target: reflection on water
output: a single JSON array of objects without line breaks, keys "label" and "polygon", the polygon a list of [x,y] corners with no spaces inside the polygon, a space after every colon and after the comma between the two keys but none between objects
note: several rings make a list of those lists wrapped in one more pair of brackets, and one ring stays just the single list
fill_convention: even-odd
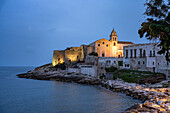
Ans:
[{"label": "reflection on water", "polygon": [[123,94],[119,93],[115,93],[100,87],[93,86],[83,85],[72,83],[68,83],[53,81],[44,81],[28,79],[17,78],[16,74],[28,71],[33,69],[33,67],[0,67],[0,113],[38,113],[36,112],[43,113],[74,113],[99,112],[113,112],[118,113],[123,111],[128,108],[133,104],[140,101],[138,101],[126,96]]}]

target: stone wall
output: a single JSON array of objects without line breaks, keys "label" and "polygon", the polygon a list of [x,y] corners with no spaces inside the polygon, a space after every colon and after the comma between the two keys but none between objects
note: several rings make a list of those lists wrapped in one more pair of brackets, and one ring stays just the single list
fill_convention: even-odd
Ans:
[{"label": "stone wall", "polygon": [[86,56],[85,63],[88,64],[96,65],[97,67],[98,63],[98,57],[96,56]]},{"label": "stone wall", "polygon": [[77,60],[83,61],[84,58],[83,49],[82,47],[70,47],[72,48],[67,48],[65,51],[65,62],[72,62],[79,61]]},{"label": "stone wall", "polygon": [[97,66],[89,65],[80,65],[82,75],[83,74],[88,74],[86,75],[96,76],[97,78]]},{"label": "stone wall", "polygon": [[67,71],[69,73],[76,73],[80,74],[81,73],[81,69],[77,68],[68,68]]},{"label": "stone wall", "polygon": [[52,65],[54,66],[60,63],[63,63],[65,61],[65,57],[63,56],[65,56],[65,52],[64,51],[54,50],[53,53],[53,58]]},{"label": "stone wall", "polygon": [[99,57],[98,64],[99,66],[108,67],[109,67],[113,66],[118,67],[118,63],[117,58],[113,57]]}]

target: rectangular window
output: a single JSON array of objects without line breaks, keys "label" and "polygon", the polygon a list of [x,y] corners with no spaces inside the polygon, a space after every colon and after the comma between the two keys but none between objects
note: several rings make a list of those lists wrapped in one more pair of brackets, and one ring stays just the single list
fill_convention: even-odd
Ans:
[{"label": "rectangular window", "polygon": [[152,51],[150,51],[150,57],[152,57]]},{"label": "rectangular window", "polygon": [[140,64],[140,61],[138,61],[138,64]]},{"label": "rectangular window", "polygon": [[155,57],[155,51],[153,51],[153,57]]},{"label": "rectangular window", "polygon": [[128,50],[126,50],[126,58],[128,58]]},{"label": "rectangular window", "polygon": [[131,51],[131,55],[130,58],[132,58],[133,54],[133,50],[129,50]]},{"label": "rectangular window", "polygon": [[134,58],[136,58],[137,51],[138,50],[134,49]]},{"label": "rectangular window", "polygon": [[142,56],[142,49],[140,49],[140,59]]}]

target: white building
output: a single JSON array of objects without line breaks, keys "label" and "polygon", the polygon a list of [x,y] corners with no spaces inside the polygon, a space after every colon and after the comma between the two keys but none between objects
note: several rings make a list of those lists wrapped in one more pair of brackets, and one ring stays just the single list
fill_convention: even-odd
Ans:
[{"label": "white building", "polygon": [[146,71],[159,72],[164,73],[168,76],[166,77],[170,76],[170,63],[167,62],[164,55],[157,54],[158,50],[159,52],[160,47],[159,46],[158,48],[156,43],[150,43],[146,44],[137,44],[126,46],[124,46],[124,53],[123,64],[123,68],[142,71]]}]

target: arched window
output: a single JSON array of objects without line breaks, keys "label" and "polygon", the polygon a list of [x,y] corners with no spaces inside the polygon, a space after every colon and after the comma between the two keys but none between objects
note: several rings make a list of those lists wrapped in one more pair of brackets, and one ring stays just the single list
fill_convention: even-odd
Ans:
[{"label": "arched window", "polygon": [[116,42],[116,38],[115,36],[115,40]]},{"label": "arched window", "polygon": [[116,45],[115,41],[113,46],[117,46]]},{"label": "arched window", "polygon": [[102,57],[105,57],[105,55],[106,54],[102,53]]},{"label": "arched window", "polygon": [[112,61],[108,60],[107,59],[106,64],[110,64],[111,62]]}]

